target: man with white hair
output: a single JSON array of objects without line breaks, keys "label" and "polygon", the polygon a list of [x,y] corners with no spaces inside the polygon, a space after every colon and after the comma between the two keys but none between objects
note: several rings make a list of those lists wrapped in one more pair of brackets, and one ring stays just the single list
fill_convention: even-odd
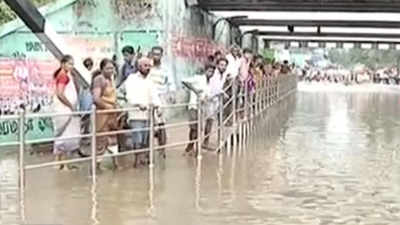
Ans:
[{"label": "man with white hair", "polygon": [[[138,60],[138,72],[128,76],[127,80],[122,85],[120,89],[120,97],[124,99],[127,107],[133,107],[137,109],[128,112],[128,124],[131,129],[142,129],[149,128],[149,105],[153,105],[158,108],[161,105],[159,97],[155,91],[154,83],[148,77],[152,64],[151,59],[144,57]],[[134,131],[132,134],[132,145],[133,149],[143,149],[149,147],[149,140],[153,137],[149,137],[149,130],[145,130],[143,131]],[[133,165],[136,167],[141,154],[138,154]],[[146,159],[141,158],[141,164],[146,164]],[[149,154],[145,154],[147,159],[147,164],[149,161]]]}]

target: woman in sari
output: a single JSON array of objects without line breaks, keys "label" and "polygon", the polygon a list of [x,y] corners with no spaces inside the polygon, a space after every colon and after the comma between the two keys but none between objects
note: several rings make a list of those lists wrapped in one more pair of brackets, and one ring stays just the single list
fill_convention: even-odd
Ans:
[{"label": "woman in sari", "polygon": [[[95,77],[93,81],[92,91],[94,103],[98,110],[107,110],[116,109],[117,103],[117,95],[115,87],[114,87],[112,78],[114,74],[115,70],[113,61],[109,59],[103,59],[100,64],[100,68],[101,74]],[[100,133],[112,131],[119,129],[117,117],[118,117],[118,113],[104,113],[98,112],[96,116],[96,132]],[[97,155],[103,155],[107,151],[115,153],[117,151],[116,140],[116,135],[112,136],[102,136],[97,138]],[[115,159],[113,159],[114,167],[117,168],[117,165]]]},{"label": "woman in sari", "polygon": [[[78,96],[78,92],[75,78],[71,74],[74,64],[73,58],[69,55],[65,55],[61,60],[61,66],[54,74],[55,83],[56,89],[53,101],[53,108],[56,113],[71,113],[77,110],[77,107],[79,103]],[[56,156],[56,161],[60,161],[71,155],[75,151],[80,149],[80,138],[61,140],[61,138],[72,137],[80,134],[80,117],[78,116],[66,115],[68,116],[57,116],[53,117],[54,131],[54,135],[56,139],[54,143],[54,153]],[[59,170],[64,169],[64,165],[60,165]]]}]

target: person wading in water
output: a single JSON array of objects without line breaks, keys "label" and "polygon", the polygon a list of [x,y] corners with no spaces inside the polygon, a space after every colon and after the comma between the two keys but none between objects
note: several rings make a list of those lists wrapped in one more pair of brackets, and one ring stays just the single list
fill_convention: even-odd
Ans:
[{"label": "person wading in water", "polygon": [[[75,77],[70,74],[73,69],[74,63],[73,57],[69,55],[64,55],[61,60],[61,66],[54,74],[55,83],[56,89],[52,106],[55,113],[71,113],[76,111],[79,103],[78,96],[77,81]],[[80,138],[69,139],[60,140],[63,138],[76,136],[80,134],[80,117],[75,115],[69,115],[65,116],[57,116],[53,117],[54,131],[54,135],[56,139],[54,142],[54,149],[53,151],[56,156],[56,161],[61,161],[72,155],[72,153],[76,151],[80,154]],[[63,163],[59,168],[61,170],[65,169]],[[75,169],[75,166],[68,166],[68,169]]]},{"label": "person wading in water", "polygon": [[[103,59],[100,64],[100,68],[101,74],[95,77],[93,81],[92,93],[94,102],[97,110],[111,110],[117,108],[117,93],[112,80],[115,70],[114,65],[112,60],[108,59]],[[117,130],[119,129],[118,118],[118,113],[111,112],[109,113],[104,113],[98,112],[96,116],[96,132],[99,133],[107,132]],[[114,153],[118,152],[117,142],[115,134],[112,136],[102,136],[97,138],[97,155],[101,155],[108,151]],[[118,166],[114,157],[113,160],[114,168],[117,170]]]}]

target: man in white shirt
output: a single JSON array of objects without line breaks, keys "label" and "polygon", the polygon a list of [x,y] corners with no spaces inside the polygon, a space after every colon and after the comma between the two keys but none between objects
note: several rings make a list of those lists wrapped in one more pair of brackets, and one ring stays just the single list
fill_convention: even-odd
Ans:
[{"label": "man in white shirt", "polygon": [[225,82],[227,78],[231,76],[232,75],[228,74],[227,68],[228,64],[228,60],[226,58],[222,58],[217,61],[217,65],[213,76],[210,80],[210,84],[213,94],[214,95],[218,95],[223,93],[223,87]]},{"label": "man in white shirt", "polygon": [[[218,98],[217,102],[216,103],[218,109],[224,104],[224,100],[230,99],[229,98],[229,96],[224,90],[225,85],[228,79],[230,80],[232,75],[228,73],[227,68],[228,64],[228,60],[225,58],[220,58],[217,62],[216,70],[215,71],[213,76],[210,81],[211,92],[213,96],[223,95],[223,97],[222,101]],[[209,140],[209,136],[208,138],[205,138],[204,145],[208,145]]]},{"label": "man in white shirt", "polygon": [[239,74],[239,72],[241,64],[240,49],[238,46],[234,45],[231,48],[230,54],[227,55],[226,58],[228,60],[227,73],[231,75],[232,78],[236,78]]},{"label": "man in white shirt", "polygon": [[[153,65],[148,76],[153,83],[155,88],[154,92],[155,91],[163,105],[168,105],[167,97],[169,93],[169,88],[170,84],[168,79],[168,75],[164,67],[161,62],[163,54],[163,48],[159,46],[154,46],[151,51],[151,56],[153,61]],[[163,146],[167,144],[167,136],[165,128],[164,129],[165,123],[165,116],[158,117],[156,114],[156,119],[155,123],[158,129],[156,131],[156,137],[158,141],[158,146]],[[161,157],[166,158],[165,150],[164,148],[159,150]]]},{"label": "man in white shirt", "polygon": [[[161,104],[153,83],[148,77],[152,65],[150,58],[144,57],[138,61],[139,69],[137,73],[130,75],[122,85],[120,89],[120,95],[122,95],[126,102],[126,107],[134,107],[138,109],[129,111],[128,116],[128,122],[130,129],[138,129],[149,128],[149,105],[153,105],[158,108]],[[134,131],[132,134],[132,144],[133,149],[141,149],[149,147],[149,138],[149,129],[144,131]],[[139,155],[137,155],[134,165],[136,168],[139,156]],[[141,164],[146,164],[145,160],[141,159]],[[145,153],[147,160],[148,160],[149,154]]]},{"label": "man in white shirt", "polygon": [[[197,75],[188,79],[185,79],[182,83],[190,90],[189,111],[189,122],[198,122],[198,100],[202,101],[203,110],[203,114],[206,119],[205,132],[205,137],[211,133],[214,116],[217,110],[216,99],[211,90],[210,81],[213,76],[215,68],[212,64],[208,64],[205,68],[205,74],[201,75]],[[189,125],[189,141],[195,141],[198,137],[198,123],[194,123]],[[197,151],[194,151],[194,143],[189,143],[186,148],[184,154],[188,154],[192,155],[194,152],[196,156]],[[208,143],[204,143],[205,147],[209,148]]]}]

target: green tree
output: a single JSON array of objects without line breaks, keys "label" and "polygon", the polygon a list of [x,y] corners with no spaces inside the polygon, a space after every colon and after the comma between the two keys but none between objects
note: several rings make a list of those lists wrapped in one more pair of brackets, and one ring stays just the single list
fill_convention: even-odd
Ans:
[{"label": "green tree", "polygon": [[397,65],[400,55],[399,51],[393,50],[366,49],[331,49],[328,53],[328,58],[332,63],[341,65],[349,69],[358,64],[362,64],[372,69],[376,69],[383,66],[390,66]]},{"label": "green tree", "polygon": [[[0,25],[10,21],[16,18],[16,17],[15,13],[11,10],[5,2],[4,0],[0,0]],[[51,2],[56,1],[54,0],[30,0],[38,7],[39,7]]]},{"label": "green tree", "polygon": [[269,61],[269,62],[273,62],[275,59],[275,50],[273,49],[268,49],[266,48],[261,50],[261,54],[264,58],[265,59]]}]

